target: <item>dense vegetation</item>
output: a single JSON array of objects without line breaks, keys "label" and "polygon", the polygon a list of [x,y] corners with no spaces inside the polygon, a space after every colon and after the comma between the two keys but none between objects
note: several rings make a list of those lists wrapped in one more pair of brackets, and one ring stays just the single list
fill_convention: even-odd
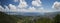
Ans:
[{"label": "dense vegetation", "polygon": [[57,14],[53,19],[45,17],[39,17],[41,16],[36,17],[26,16],[20,16],[19,14],[19,18],[17,15],[8,15],[3,12],[0,12],[0,23],[60,23],[60,14]]},{"label": "dense vegetation", "polygon": [[6,14],[2,12],[0,12],[0,23],[17,23],[18,19],[14,16],[10,15],[12,16]]}]

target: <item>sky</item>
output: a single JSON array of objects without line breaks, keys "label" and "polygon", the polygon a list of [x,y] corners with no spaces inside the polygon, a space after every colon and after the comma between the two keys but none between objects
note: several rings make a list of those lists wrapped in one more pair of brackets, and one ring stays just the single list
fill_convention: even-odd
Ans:
[{"label": "sky", "polygon": [[49,12],[53,12],[60,11],[60,0],[0,0],[0,11],[5,12],[46,12],[44,13]]}]

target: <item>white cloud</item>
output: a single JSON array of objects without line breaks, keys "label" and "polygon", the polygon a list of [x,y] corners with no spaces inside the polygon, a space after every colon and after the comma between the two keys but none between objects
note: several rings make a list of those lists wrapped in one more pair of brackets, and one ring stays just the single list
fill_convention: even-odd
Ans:
[{"label": "white cloud", "polygon": [[37,9],[33,7],[30,7],[27,9],[31,12],[35,12],[36,10]]},{"label": "white cloud", "polygon": [[[17,12],[17,9],[15,5],[9,4],[9,6],[4,5],[4,6],[3,8],[0,4],[0,11],[5,12]],[[5,6],[5,10],[4,8]]]},{"label": "white cloud", "polygon": [[9,10],[8,6],[4,5],[5,9],[4,8],[5,11],[3,12],[8,12]]},{"label": "white cloud", "polygon": [[48,13],[49,12],[54,12],[51,10],[45,10],[42,6],[40,9],[39,7],[37,11],[40,12],[44,12]]},{"label": "white cloud", "polygon": [[28,12],[28,10],[26,9],[18,9],[18,12]]},{"label": "white cloud", "polygon": [[2,11],[3,13],[4,9],[0,4],[0,11]]},{"label": "white cloud", "polygon": [[[51,11],[45,10],[43,7],[41,8],[36,9],[35,7],[30,7],[27,9],[18,9],[11,4],[7,7],[8,6],[4,6],[6,7],[4,10],[2,6],[0,6],[0,10],[2,7],[2,11],[9,12],[53,12]],[[10,9],[9,10],[9,8],[10,8]]]},{"label": "white cloud", "polygon": [[5,9],[9,10],[8,6],[4,5]]},{"label": "white cloud", "polygon": [[47,10],[46,11],[43,7],[38,9],[37,9],[34,7],[30,7],[27,9],[20,9],[17,11],[24,12],[46,12],[46,13],[48,12],[52,12],[53,11]]},{"label": "white cloud", "polygon": [[12,10],[16,10],[17,9],[15,5],[9,4],[9,9]]},{"label": "white cloud", "polygon": [[28,3],[24,1],[26,0],[20,0],[20,2],[18,6],[20,8],[25,8],[29,5],[26,4]]},{"label": "white cloud", "polygon": [[52,7],[53,9],[60,10],[60,2],[56,2],[58,1],[54,2],[53,6]]},{"label": "white cloud", "polygon": [[40,12],[44,12],[44,8],[42,7],[40,8],[38,8],[39,13]]},{"label": "white cloud", "polygon": [[7,5],[9,6],[5,6],[5,12],[16,12],[17,9],[15,5],[11,4]]},{"label": "white cloud", "polygon": [[33,6],[41,6],[41,1],[39,0],[33,0],[32,3]]},{"label": "white cloud", "polygon": [[30,7],[27,9],[21,9],[22,12],[47,12],[45,13],[50,12],[54,12],[50,10],[45,10],[43,7],[41,8],[36,9],[35,7]]}]

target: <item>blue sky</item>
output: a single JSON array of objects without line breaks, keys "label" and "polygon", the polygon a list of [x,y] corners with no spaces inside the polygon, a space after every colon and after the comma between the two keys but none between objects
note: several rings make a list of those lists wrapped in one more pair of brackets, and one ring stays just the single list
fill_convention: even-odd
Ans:
[{"label": "blue sky", "polygon": [[[0,0],[0,6],[1,10],[0,11],[11,12],[49,12],[60,11],[60,6],[59,8],[60,4],[60,0]],[[55,3],[55,4],[54,5],[54,3]],[[53,7],[53,8],[52,9],[52,7]]]},{"label": "blue sky", "polygon": [[[47,5],[48,7],[51,7],[53,3],[54,3],[56,0],[41,0],[43,6],[47,8]],[[19,4],[19,2],[14,2],[14,0],[1,0],[0,2],[1,2],[2,5],[9,5],[10,4],[18,5]],[[25,0],[28,3],[29,6],[31,6],[31,2],[32,2],[32,0]],[[59,1],[57,0],[57,1]]]},{"label": "blue sky", "polygon": [[[51,5],[56,1],[60,1],[58,0],[41,0],[43,7],[47,7],[45,8],[49,7],[53,6]],[[18,5],[20,3],[18,2],[14,2],[14,0],[2,0],[0,1],[2,5],[6,5],[11,4]],[[32,0],[24,0],[29,4],[27,5],[31,6],[31,4]]]}]

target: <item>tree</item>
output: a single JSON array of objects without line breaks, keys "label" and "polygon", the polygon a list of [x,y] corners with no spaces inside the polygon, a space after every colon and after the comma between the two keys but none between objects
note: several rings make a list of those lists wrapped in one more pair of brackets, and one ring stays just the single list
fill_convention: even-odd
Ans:
[{"label": "tree", "polygon": [[54,23],[60,23],[60,14],[57,14],[54,19]]},{"label": "tree", "polygon": [[5,14],[4,12],[0,12],[0,23],[16,23],[17,22],[17,18],[14,16]]}]

